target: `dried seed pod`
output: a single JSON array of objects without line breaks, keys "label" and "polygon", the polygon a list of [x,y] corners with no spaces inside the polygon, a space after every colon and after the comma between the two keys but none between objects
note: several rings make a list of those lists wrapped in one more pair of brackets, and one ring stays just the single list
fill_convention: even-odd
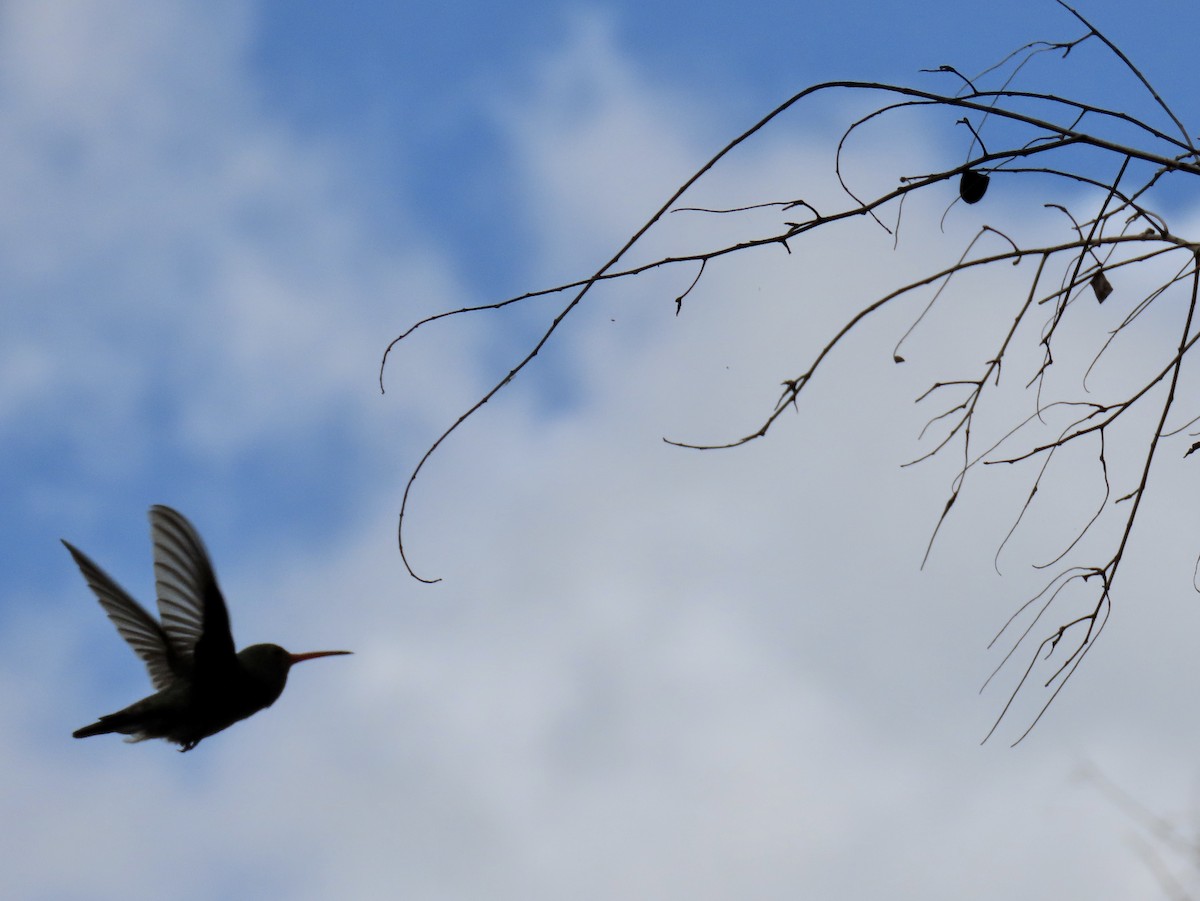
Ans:
[{"label": "dried seed pod", "polygon": [[968,204],[974,204],[981,200],[987,191],[990,179],[988,175],[969,168],[962,173],[959,187],[960,197]]},{"label": "dried seed pod", "polygon": [[1105,300],[1113,291],[1113,288],[1102,269],[1094,274],[1090,281],[1091,286],[1098,302],[1102,304]]}]

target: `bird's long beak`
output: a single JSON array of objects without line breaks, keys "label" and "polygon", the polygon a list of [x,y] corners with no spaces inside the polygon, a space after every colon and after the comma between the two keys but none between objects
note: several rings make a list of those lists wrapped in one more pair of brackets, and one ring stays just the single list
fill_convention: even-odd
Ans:
[{"label": "bird's long beak", "polygon": [[291,665],[308,660],[322,657],[338,655],[348,655],[354,652],[342,650],[335,651],[318,651],[299,654],[289,654],[289,662]]}]

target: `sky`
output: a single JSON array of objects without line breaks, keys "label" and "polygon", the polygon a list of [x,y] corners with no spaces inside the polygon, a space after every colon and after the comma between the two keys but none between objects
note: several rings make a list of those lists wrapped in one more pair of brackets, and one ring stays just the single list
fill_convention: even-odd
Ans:
[{"label": "sky", "polygon": [[[978,364],[1024,283],[1012,273],[971,281],[915,333],[898,368],[891,349],[921,308],[917,299],[867,323],[766,438],[734,451],[695,453],[661,441],[722,442],[756,430],[780,389],[856,310],[897,283],[953,261],[981,221],[1062,235],[1042,196],[996,178],[986,203],[945,213],[947,197],[912,202],[899,242],[867,223],[714,264],[675,313],[696,269],[666,269],[594,291],[523,374],[445,442],[415,482],[405,520],[408,560],[431,586],[407,575],[395,543],[405,481],[431,442],[520,359],[564,303],[557,299],[432,323],[401,343],[378,379],[386,345],[421,317],[587,277],[715,150],[797,89],[834,78],[931,84],[918,70],[949,63],[974,74],[1028,40],[1075,38],[1081,29],[1053,2],[762,4],[354,4],[14,1],[0,7],[0,621],[1,895],[17,899],[214,898],[586,899],[1156,897],[1164,894],[1158,857],[1196,894],[1200,878],[1113,799],[1110,784],[1191,836],[1200,806],[1189,697],[1197,628],[1195,474],[1178,450],[1162,467],[1122,566],[1112,620],[1085,664],[1028,739],[1010,748],[1038,706],[1022,705],[984,745],[1012,681],[978,691],[1001,657],[987,642],[1046,576],[1030,566],[1058,553],[1095,497],[1094,452],[1064,461],[1063,489],[995,556],[1029,487],[1029,468],[972,482],[922,569],[921,561],[955,470],[952,457],[909,468],[929,411],[912,403],[932,382]],[[356,651],[296,669],[276,706],[180,755],[164,742],[73,741],[71,731],[150,692],[144,669],[112,629],[57,539],[79,546],[147,605],[153,600],[146,508],[174,505],[200,529],[216,565],[238,643]],[[858,101],[833,99],[789,116],[724,162],[695,192],[696,205],[730,206],[797,197],[837,203],[831,149]],[[1101,2],[1079,5],[1136,62],[1187,123],[1199,119],[1191,63],[1200,9]],[[958,164],[962,130],[898,121],[848,150],[849,169],[866,185]],[[675,215],[649,236],[638,260],[762,231],[775,219]],[[1080,51],[1054,84],[1119,108],[1146,108],[1138,86]],[[1144,319],[1100,381],[1149,362],[1176,338],[1171,311]],[[1200,222],[1191,197],[1161,197],[1178,233]]]}]

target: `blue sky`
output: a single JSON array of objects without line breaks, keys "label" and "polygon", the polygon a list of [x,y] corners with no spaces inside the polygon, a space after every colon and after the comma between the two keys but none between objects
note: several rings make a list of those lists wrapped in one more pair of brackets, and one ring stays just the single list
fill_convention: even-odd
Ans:
[{"label": "blue sky", "polygon": [[[1003,697],[975,693],[995,662],[983,645],[1036,579],[1025,559],[1070,529],[1051,514],[1032,525],[998,577],[991,559],[1007,528],[989,511],[1019,490],[1003,478],[980,486],[924,571],[917,567],[952,468],[899,469],[918,444],[910,401],[941,373],[919,359],[947,335],[971,335],[1013,292],[1004,280],[974,286],[970,304],[915,343],[912,368],[896,372],[889,351],[913,310],[882,319],[769,440],[726,455],[667,449],[660,438],[723,439],[753,429],[784,377],[864,299],[961,251],[962,224],[938,234],[938,209],[915,209],[899,253],[872,230],[712,270],[677,319],[673,301],[693,274],[665,272],[597,293],[521,380],[452,438],[417,482],[408,524],[414,565],[445,582],[424,587],[405,575],[394,546],[395,517],[408,472],[432,439],[513,364],[554,306],[442,322],[400,346],[378,394],[378,361],[387,342],[419,317],[586,275],[721,143],[799,87],[836,77],[922,83],[916,69],[951,62],[973,73],[1026,40],[1076,37],[1080,29],[1054,3],[834,4],[566,4],[418,6],[400,4],[8,3],[0,11],[0,495],[0,709],[3,713],[0,895],[24,898],[239,897],[586,898],[1153,896],[1158,884],[1127,839],[1130,827],[1077,773],[1091,761],[1166,817],[1194,817],[1196,730],[1185,714],[1196,623],[1189,469],[1147,508],[1154,517],[1121,573],[1132,598],[1052,715],[1024,746],[978,745]],[[349,646],[357,655],[299,669],[276,707],[180,756],[164,744],[70,739],[71,730],[148,692],[149,681],[95,604],[57,539],[71,539],[146,603],[152,586],[145,509],[171,503],[197,524],[217,564],[239,645],[274,640],[294,651]],[[713,176],[713,197],[829,196],[828,153],[837,103],[782,123]],[[1187,121],[1197,121],[1191,48],[1200,10],[1103,2],[1079,7],[1119,42]],[[871,147],[852,157],[866,177],[929,169],[946,154],[940,131],[897,128],[882,165]],[[1141,95],[1082,54],[1056,85],[1121,106]],[[680,219],[653,247],[714,239],[723,223]],[[1016,190],[980,213],[1041,228]],[[1186,198],[1164,198],[1182,227],[1197,219]]]}]

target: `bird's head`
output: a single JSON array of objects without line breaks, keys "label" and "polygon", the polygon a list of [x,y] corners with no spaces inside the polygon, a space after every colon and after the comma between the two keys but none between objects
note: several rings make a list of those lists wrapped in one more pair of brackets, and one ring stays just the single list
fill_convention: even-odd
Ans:
[{"label": "bird's head", "polygon": [[281,690],[286,681],[288,672],[292,665],[307,660],[328,656],[352,654],[345,650],[329,651],[322,651],[294,654],[275,644],[257,644],[247,647],[237,654],[239,661],[246,670],[268,685],[278,685]]}]

